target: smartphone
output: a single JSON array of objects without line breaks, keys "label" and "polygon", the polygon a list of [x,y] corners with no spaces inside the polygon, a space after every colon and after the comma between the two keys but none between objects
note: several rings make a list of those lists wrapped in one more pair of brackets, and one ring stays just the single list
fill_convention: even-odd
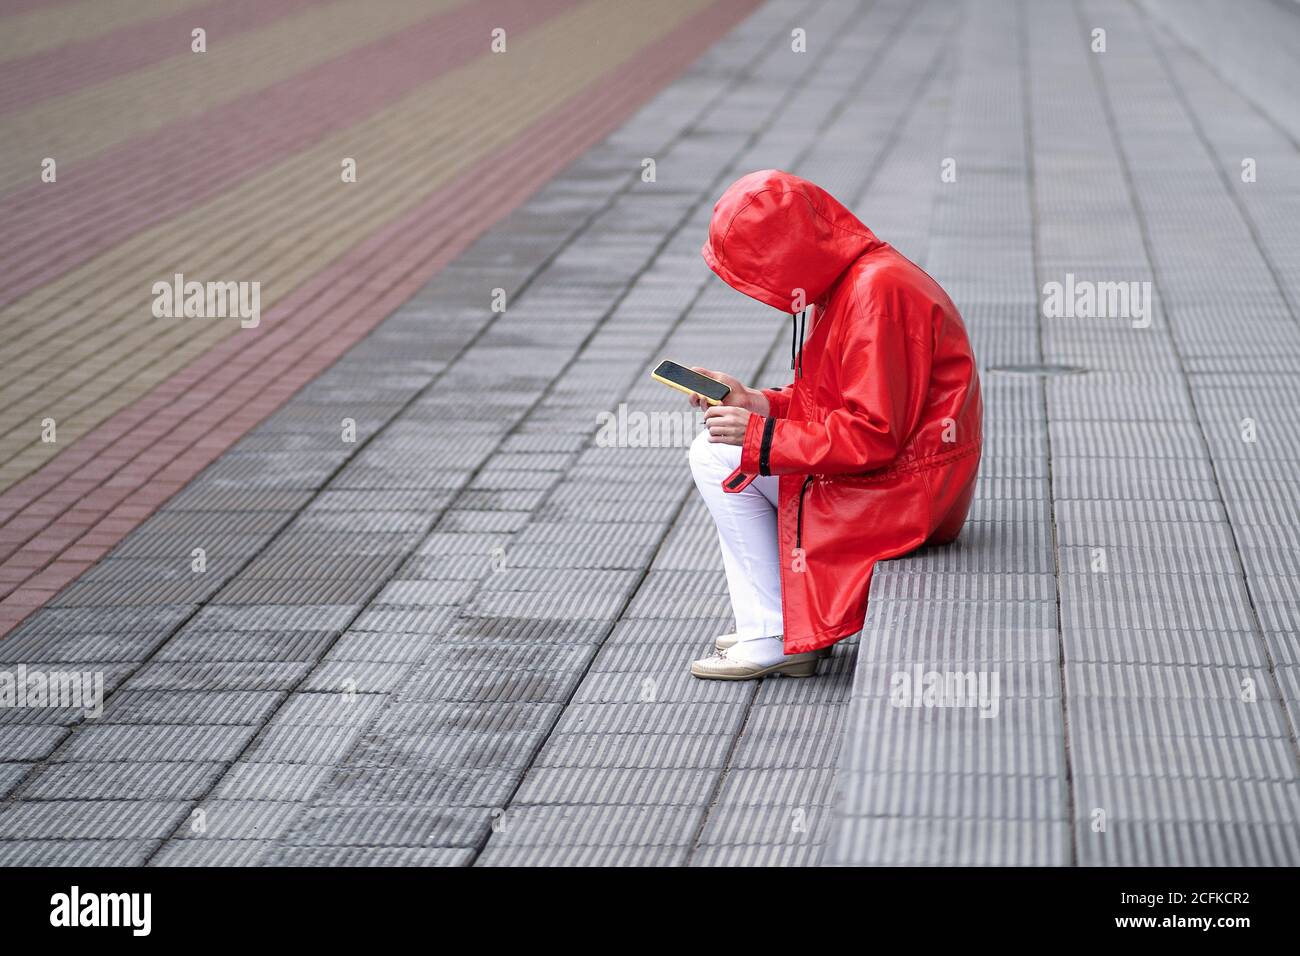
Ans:
[{"label": "smartphone", "polygon": [[687,393],[700,395],[711,405],[719,405],[730,391],[729,387],[721,382],[705,376],[679,364],[669,361],[663,361],[652,373],[652,378],[671,387]]}]

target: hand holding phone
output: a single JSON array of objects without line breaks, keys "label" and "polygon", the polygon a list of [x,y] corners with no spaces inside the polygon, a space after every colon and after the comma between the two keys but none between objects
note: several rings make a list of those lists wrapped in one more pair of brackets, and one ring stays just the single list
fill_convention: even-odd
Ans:
[{"label": "hand holding phone", "polygon": [[721,405],[732,390],[731,385],[717,379],[706,376],[695,370],[670,361],[663,361],[652,373],[653,379],[692,396],[693,402],[696,395],[709,405]]}]

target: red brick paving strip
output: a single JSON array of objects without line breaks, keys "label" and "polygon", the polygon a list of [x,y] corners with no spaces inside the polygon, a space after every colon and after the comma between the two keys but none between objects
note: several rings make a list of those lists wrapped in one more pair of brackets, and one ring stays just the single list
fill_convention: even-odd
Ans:
[{"label": "red brick paving strip", "polygon": [[269,313],[256,335],[229,338],[0,496],[0,548],[10,556],[0,565],[0,587],[9,592],[0,604],[0,636],[9,631],[99,559],[206,466],[327,367],[491,225],[499,220],[656,92],[755,6],[756,0],[721,0],[683,23],[590,88],[532,124],[507,147],[362,243],[341,261],[316,276]]}]

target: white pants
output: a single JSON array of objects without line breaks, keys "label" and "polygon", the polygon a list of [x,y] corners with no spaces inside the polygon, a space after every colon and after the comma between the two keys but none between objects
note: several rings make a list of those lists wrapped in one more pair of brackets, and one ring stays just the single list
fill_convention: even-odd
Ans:
[{"label": "white pants", "polygon": [[741,641],[780,636],[783,631],[777,515],[778,476],[758,476],[739,493],[724,493],[721,482],[740,465],[741,447],[709,442],[706,431],[699,434],[690,448],[689,458],[693,477],[717,528],[738,637]]}]

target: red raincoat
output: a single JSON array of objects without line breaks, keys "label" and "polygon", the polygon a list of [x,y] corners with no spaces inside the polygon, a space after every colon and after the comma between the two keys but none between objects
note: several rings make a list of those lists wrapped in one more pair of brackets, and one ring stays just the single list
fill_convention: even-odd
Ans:
[{"label": "red raincoat", "polygon": [[766,170],[747,175],[729,187],[715,206],[703,255],[710,267],[733,288],[781,311],[799,313],[807,303],[819,317],[796,362],[795,381],[782,389],[765,389],[771,416],[750,415],[739,468],[722,483],[725,490],[737,492],[757,475],[780,475],[778,518],[786,654],[816,650],[862,629],[875,562],[902,555],[928,543],[955,540],[970,508],[981,450],[982,403],[976,364],[959,312],[936,281],[869,230],[822,188],[785,172]]}]

